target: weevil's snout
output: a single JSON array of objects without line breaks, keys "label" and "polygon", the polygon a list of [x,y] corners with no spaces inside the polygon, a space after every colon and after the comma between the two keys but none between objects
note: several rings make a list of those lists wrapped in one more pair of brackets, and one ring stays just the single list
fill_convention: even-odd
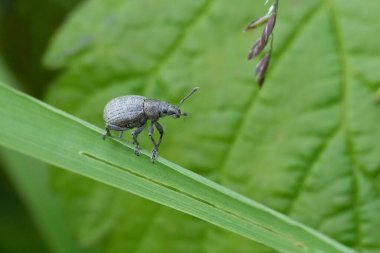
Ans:
[{"label": "weevil's snout", "polygon": [[172,116],[172,118],[180,118],[182,116],[186,116],[186,113],[182,113],[180,109],[176,106],[174,106],[170,105],[168,109],[168,113],[167,114]]},{"label": "weevil's snout", "polygon": [[181,112],[179,108],[174,107],[172,113],[172,117],[176,119],[176,118],[180,118],[181,114]]},{"label": "weevil's snout", "polygon": [[179,112],[177,114],[173,114],[172,117],[175,118],[180,118],[182,116],[186,116],[189,114],[185,113],[181,113],[180,109]]}]

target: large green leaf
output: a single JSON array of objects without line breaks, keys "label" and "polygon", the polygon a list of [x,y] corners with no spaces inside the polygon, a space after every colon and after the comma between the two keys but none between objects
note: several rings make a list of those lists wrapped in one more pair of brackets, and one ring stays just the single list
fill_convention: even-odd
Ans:
[{"label": "large green leaf", "polygon": [[[332,0],[310,1],[281,1],[276,30],[275,52],[265,88],[258,92],[253,80],[253,65],[245,61],[245,55],[258,34],[246,34],[240,32],[250,20],[267,12],[261,2],[243,1],[156,1],[90,0],[76,10],[56,37],[46,57],[47,65],[65,68],[46,97],[48,101],[61,108],[102,126],[102,108],[108,100],[119,95],[140,94],[176,103],[195,83],[202,90],[182,107],[191,115],[178,121],[163,119],[165,135],[160,154],[297,219],[359,251],[367,253],[380,251],[380,188],[380,108],[376,92],[380,83],[379,60],[380,5],[377,0],[355,1]],[[201,222],[193,218],[68,173],[59,173],[55,185],[65,198],[73,226],[82,242],[108,252],[272,252],[268,249]],[[141,136],[143,148],[151,148],[147,137]]]}]

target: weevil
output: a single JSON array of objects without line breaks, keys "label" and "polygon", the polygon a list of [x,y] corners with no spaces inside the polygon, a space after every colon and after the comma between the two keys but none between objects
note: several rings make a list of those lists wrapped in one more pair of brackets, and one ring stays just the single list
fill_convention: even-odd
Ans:
[{"label": "weevil", "polygon": [[[192,89],[192,91],[181,100],[177,106],[169,104],[169,103],[155,99],[149,99],[143,96],[136,95],[132,95],[117,97],[108,102],[104,109],[103,116],[106,131],[102,136],[103,140],[105,140],[107,136],[111,136],[110,130],[120,131],[119,138],[121,139],[125,130],[134,129],[131,133],[133,140],[134,148],[134,152],[137,156],[140,154],[139,149],[138,135],[143,131],[147,124],[147,120],[151,120],[148,129],[149,136],[154,146],[151,157],[152,162],[156,161],[158,154],[158,149],[162,141],[164,131],[162,126],[157,122],[161,118],[170,115],[175,119],[188,114],[182,113],[179,108],[183,103],[186,100],[195,92],[200,88],[196,87]],[[160,135],[157,143],[153,137],[153,136],[155,126]]]}]

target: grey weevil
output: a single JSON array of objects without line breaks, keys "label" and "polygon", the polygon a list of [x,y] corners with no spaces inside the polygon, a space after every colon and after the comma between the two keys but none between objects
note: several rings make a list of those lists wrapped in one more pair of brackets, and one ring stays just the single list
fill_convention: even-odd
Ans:
[{"label": "grey weevil", "polygon": [[[123,131],[136,128],[131,134],[133,138],[134,150],[135,155],[139,155],[139,147],[138,136],[146,126],[148,120],[152,121],[151,122],[148,129],[149,136],[154,146],[152,153],[151,159],[153,163],[157,159],[158,149],[161,143],[164,131],[162,126],[158,122],[159,118],[170,115],[174,118],[180,118],[180,116],[187,116],[187,113],[182,113],[179,108],[185,100],[186,100],[195,92],[200,88],[195,87],[190,93],[183,98],[177,106],[172,105],[166,102],[154,99],[149,99],[143,96],[133,95],[117,97],[108,102],[104,109],[103,116],[106,132],[102,135],[103,141],[107,136],[111,136],[110,130],[120,131],[119,138],[121,139],[123,135]],[[160,135],[158,142],[153,139],[154,127],[157,129]]]}]

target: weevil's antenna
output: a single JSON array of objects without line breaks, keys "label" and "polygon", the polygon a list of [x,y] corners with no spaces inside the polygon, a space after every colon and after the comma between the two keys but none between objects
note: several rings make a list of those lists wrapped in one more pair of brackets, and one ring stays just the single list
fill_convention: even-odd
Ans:
[{"label": "weevil's antenna", "polygon": [[177,107],[181,106],[183,103],[184,102],[194,93],[200,88],[198,87],[194,87],[191,92],[182,99],[179,103]]}]

